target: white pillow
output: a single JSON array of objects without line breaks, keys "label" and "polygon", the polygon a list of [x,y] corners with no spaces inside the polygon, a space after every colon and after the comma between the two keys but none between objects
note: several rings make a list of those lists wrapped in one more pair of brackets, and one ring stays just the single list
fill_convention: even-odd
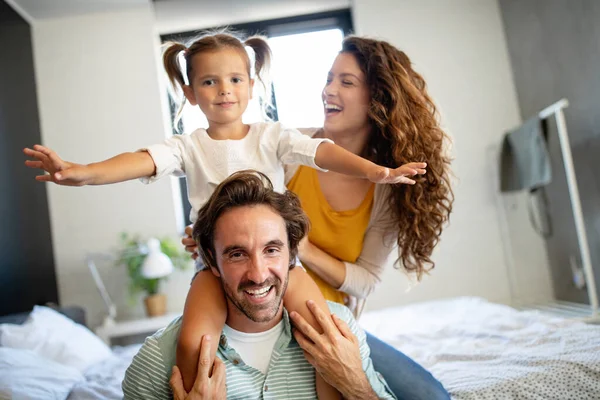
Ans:
[{"label": "white pillow", "polygon": [[88,367],[109,357],[112,353],[109,347],[100,339],[85,327],[74,322],[65,316],[50,308],[41,306],[35,306],[27,321],[23,325],[4,324],[0,325],[0,345],[20,349],[29,349],[41,356],[67,366],[73,367],[82,372]]},{"label": "white pillow", "polygon": [[39,356],[30,350],[4,348],[0,348],[0,398],[17,400],[28,399],[66,399],[75,384],[85,380],[84,376],[76,369],[62,365]]}]

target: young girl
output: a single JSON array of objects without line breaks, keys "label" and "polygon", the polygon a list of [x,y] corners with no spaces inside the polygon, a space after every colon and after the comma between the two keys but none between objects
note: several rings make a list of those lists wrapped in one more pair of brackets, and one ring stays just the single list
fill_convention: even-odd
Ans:
[{"label": "young girl", "polygon": [[[247,125],[242,122],[242,116],[252,96],[255,75],[268,90],[263,73],[269,68],[271,53],[267,42],[259,37],[251,37],[244,42],[226,33],[204,35],[188,47],[178,43],[170,43],[163,54],[164,67],[173,85],[181,88],[185,97],[193,106],[197,105],[207,118],[209,125],[208,129],[198,129],[189,135],[176,135],[161,143],[136,152],[122,154],[101,162],[84,165],[63,161],[54,151],[39,145],[24,150],[25,154],[36,159],[26,161],[26,166],[44,169],[48,174],[35,177],[39,181],[74,186],[109,184],[139,178],[148,183],[170,174],[187,177],[189,200],[192,206],[191,219],[195,220],[198,211],[218,184],[232,173],[244,169],[257,169],[269,177],[278,191],[285,191],[283,164],[299,164],[368,179],[375,183],[398,183],[415,184],[408,176],[425,173],[426,163],[410,163],[395,169],[389,169],[375,164],[341,148],[326,139],[312,139],[295,130],[285,128],[280,123],[258,123]],[[223,289],[208,267],[199,272],[193,281],[185,304],[182,327],[178,344],[177,363],[182,373],[186,389],[190,390],[195,380],[200,340],[206,333],[219,338],[226,319],[226,305]],[[318,327],[306,305],[306,300],[313,299],[328,313],[328,307],[318,288],[307,274],[299,267],[290,270],[289,286],[284,299],[285,309],[298,311],[314,326]],[[337,392],[317,375],[317,391],[320,398],[335,397]],[[185,61],[185,72],[180,68],[179,57],[183,54]]]}]

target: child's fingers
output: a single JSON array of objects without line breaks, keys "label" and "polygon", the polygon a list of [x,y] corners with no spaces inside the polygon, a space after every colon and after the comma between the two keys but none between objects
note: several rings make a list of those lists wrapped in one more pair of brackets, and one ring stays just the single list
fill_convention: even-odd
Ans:
[{"label": "child's fingers", "polygon": [[42,161],[48,159],[48,157],[44,154],[40,152],[27,148],[23,150],[26,155],[30,157],[35,158]]},{"label": "child's fingers", "polygon": [[398,183],[411,185],[415,185],[416,183],[416,181],[412,179],[404,177],[402,177]]},{"label": "child's fingers", "polygon": [[36,144],[36,145],[33,146],[33,149],[38,152],[42,153],[48,156],[49,156],[54,153],[54,151],[44,146]]},{"label": "child's fingers", "polygon": [[427,167],[427,163],[423,162],[412,162],[410,163],[404,164],[412,168],[425,168]]},{"label": "child's fingers", "polygon": [[25,160],[25,165],[31,168],[34,168],[43,169],[43,163],[40,161]]},{"label": "child's fingers", "polygon": [[53,182],[52,177],[51,175],[47,174],[45,175],[39,175],[35,177],[36,180],[40,182]]}]

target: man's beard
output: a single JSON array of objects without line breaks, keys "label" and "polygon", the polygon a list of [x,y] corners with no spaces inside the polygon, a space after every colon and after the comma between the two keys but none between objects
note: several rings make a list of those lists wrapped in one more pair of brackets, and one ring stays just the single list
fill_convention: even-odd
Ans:
[{"label": "man's beard", "polygon": [[[289,273],[286,277],[285,283],[276,277],[272,277],[261,283],[257,284],[251,281],[241,282],[235,292],[231,287],[221,280],[226,297],[230,300],[237,309],[252,321],[262,323],[271,321],[277,314],[281,306],[283,300],[283,296],[287,288],[289,277]],[[251,290],[260,287],[267,287],[272,286],[270,290],[275,292],[275,296],[273,300],[264,304],[253,304],[247,301],[244,290],[249,289]]]}]

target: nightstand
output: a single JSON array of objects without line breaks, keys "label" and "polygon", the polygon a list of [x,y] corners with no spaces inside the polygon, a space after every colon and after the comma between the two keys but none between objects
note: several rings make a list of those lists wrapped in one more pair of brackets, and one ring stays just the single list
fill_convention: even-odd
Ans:
[{"label": "nightstand", "polygon": [[104,324],[99,327],[95,330],[96,335],[109,345],[111,344],[111,339],[129,336],[144,334],[150,335],[160,329],[165,327],[176,318],[182,314],[178,313],[173,313],[161,316],[144,318],[134,320],[114,321],[109,319],[105,320]]}]

